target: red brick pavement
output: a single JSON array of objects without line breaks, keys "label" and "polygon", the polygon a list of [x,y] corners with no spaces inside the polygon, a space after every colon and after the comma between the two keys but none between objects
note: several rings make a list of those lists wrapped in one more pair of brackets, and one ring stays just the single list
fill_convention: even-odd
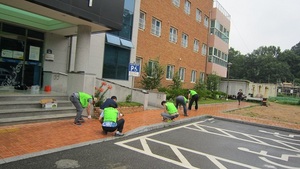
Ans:
[{"label": "red brick pavement", "polygon": [[[109,137],[113,137],[113,133],[103,136],[99,121],[95,119],[86,119],[86,122],[79,126],[73,124],[73,119],[69,120],[65,120],[59,121],[16,125],[0,127],[0,159],[22,155],[65,146]],[[176,120],[204,115],[209,115],[233,119],[281,127],[300,130],[300,125],[285,123],[280,123],[268,120],[254,118],[229,114],[223,113],[224,111],[236,109],[243,107],[250,106],[252,103],[243,102],[240,107],[235,103],[230,103],[206,105],[200,105],[198,110],[192,110],[188,112],[189,116],[185,117],[181,115]],[[158,110],[147,110],[145,111],[127,114],[122,118],[126,119],[124,133],[140,127],[154,124],[163,123],[160,114],[162,109]]]}]

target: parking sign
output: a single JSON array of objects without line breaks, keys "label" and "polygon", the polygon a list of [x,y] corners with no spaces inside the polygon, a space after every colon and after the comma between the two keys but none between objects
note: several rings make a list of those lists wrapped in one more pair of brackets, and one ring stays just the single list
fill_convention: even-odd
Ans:
[{"label": "parking sign", "polygon": [[129,65],[129,76],[133,76],[137,77],[140,76],[140,65],[139,64],[131,63]]}]

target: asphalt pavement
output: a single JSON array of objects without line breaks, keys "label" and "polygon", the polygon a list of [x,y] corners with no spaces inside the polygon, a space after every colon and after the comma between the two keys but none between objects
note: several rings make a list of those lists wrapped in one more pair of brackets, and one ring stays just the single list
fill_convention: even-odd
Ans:
[{"label": "asphalt pavement", "polygon": [[104,141],[99,141],[90,142],[84,145],[46,154],[12,162],[0,165],[0,169],[38,169],[43,168],[47,169],[66,168],[111,169],[160,168],[201,168],[208,169],[212,168],[231,169],[251,168],[282,169],[280,168],[296,169],[300,169],[300,132],[261,124],[261,125],[239,121],[209,116],[202,116],[192,120],[187,120],[163,126],[157,126],[148,131],[132,133],[128,136]]}]

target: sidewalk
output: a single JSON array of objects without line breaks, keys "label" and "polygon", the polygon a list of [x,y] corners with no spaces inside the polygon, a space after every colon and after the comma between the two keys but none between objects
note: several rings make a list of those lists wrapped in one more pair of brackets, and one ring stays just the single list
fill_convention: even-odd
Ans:
[{"label": "sidewalk", "polygon": [[[81,126],[73,125],[73,119],[67,120],[47,122],[28,124],[23,124],[8,126],[0,126],[0,164],[6,161],[5,158],[17,157],[23,155],[63,147],[90,141],[109,139],[114,138],[113,133],[109,133],[106,135],[102,135],[102,129],[98,120],[96,119],[86,119],[84,123]],[[280,123],[267,120],[259,119],[223,113],[222,112],[236,109],[253,105],[252,103],[242,102],[239,107],[236,102],[206,105],[201,105],[197,111],[194,110],[188,111],[189,117],[182,116],[182,111],[180,111],[181,114],[175,121],[183,120],[198,117],[204,115],[209,115],[219,117],[239,120],[268,125],[292,129],[300,130],[300,125],[284,123]],[[164,109],[159,109],[157,110],[147,110],[145,111],[127,114],[123,117],[125,120],[124,133],[126,134],[133,133],[144,127],[157,124],[163,124],[162,119],[160,114]]]}]

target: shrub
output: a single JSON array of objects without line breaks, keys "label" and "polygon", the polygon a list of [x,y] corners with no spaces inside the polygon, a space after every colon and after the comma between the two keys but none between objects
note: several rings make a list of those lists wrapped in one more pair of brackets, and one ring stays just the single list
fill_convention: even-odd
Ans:
[{"label": "shrub", "polygon": [[131,94],[126,97],[126,102],[131,102],[132,100],[132,95]]},{"label": "shrub", "polygon": [[147,63],[145,63],[143,70],[142,79],[140,83],[142,84],[143,88],[149,90],[156,89],[162,84],[160,83],[163,77],[164,73],[164,68],[160,65],[158,61],[154,61],[151,65]]}]

